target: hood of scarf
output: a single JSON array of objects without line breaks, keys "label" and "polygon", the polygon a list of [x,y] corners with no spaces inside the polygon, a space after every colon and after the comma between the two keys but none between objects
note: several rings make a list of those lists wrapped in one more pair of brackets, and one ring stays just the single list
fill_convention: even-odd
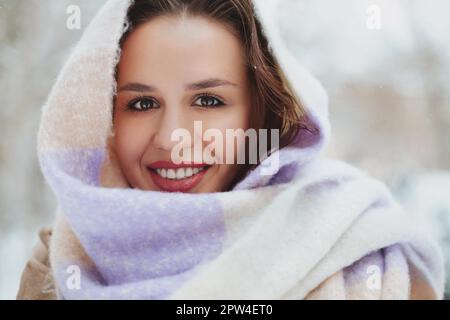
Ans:
[{"label": "hood of scarf", "polygon": [[[304,169],[317,158],[329,139],[328,98],[320,83],[305,69],[287,48],[280,35],[276,21],[272,19],[278,0],[254,0],[257,17],[261,23],[271,49],[294,93],[306,109],[310,130],[300,130],[293,143],[271,155],[266,161],[278,156],[279,170],[271,175],[261,174],[261,165],[252,170],[232,191],[202,194],[171,193],[130,189],[117,162],[112,141],[112,98],[116,89],[114,70],[120,56],[119,40],[128,27],[126,16],[131,0],[108,0],[85,30],[59,75],[42,110],[41,124],[38,134],[38,154],[40,166],[46,180],[54,192],[58,201],[57,220],[51,248],[51,260],[60,298],[141,298],[156,299],[169,297],[181,286],[244,235],[258,212],[268,205],[273,197],[289,186],[294,177],[301,175]],[[78,271],[82,275],[79,289],[76,280],[71,287],[68,283],[68,276],[75,276]],[[239,199],[237,208],[226,207],[234,199]]]}]

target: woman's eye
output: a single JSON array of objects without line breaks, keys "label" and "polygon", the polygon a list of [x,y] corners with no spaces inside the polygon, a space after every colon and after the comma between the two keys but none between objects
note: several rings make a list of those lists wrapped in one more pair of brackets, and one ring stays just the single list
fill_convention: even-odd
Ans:
[{"label": "woman's eye", "polygon": [[196,100],[196,102],[200,102],[199,104],[197,103],[195,104],[202,107],[218,107],[224,105],[224,103],[220,100],[219,99],[209,95],[203,95]]},{"label": "woman's eye", "polygon": [[128,108],[133,110],[140,111],[145,111],[151,109],[156,108],[156,104],[155,101],[149,98],[139,98],[139,99],[131,101],[128,105]]}]

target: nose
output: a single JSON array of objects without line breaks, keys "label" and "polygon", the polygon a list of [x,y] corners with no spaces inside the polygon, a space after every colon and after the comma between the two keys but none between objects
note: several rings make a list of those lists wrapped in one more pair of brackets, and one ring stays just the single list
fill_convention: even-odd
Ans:
[{"label": "nose", "polygon": [[157,127],[152,139],[152,144],[154,148],[167,152],[171,152],[174,146],[180,143],[180,140],[171,140],[172,133],[177,129],[186,129],[189,133],[188,121],[188,117],[181,111],[181,107],[177,106],[174,108],[167,107],[163,109],[157,122],[158,122]]}]

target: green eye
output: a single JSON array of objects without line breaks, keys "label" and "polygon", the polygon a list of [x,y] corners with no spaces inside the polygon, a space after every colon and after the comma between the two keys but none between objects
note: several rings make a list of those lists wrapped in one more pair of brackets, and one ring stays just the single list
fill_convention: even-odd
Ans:
[{"label": "green eye", "polygon": [[149,98],[142,97],[133,100],[128,103],[127,108],[136,111],[145,111],[151,109],[153,109],[157,107],[156,103],[153,99]]}]

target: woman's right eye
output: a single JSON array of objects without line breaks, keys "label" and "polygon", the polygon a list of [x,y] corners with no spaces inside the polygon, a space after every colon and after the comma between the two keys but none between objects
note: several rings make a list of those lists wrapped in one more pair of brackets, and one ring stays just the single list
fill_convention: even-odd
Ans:
[{"label": "woman's right eye", "polygon": [[136,111],[144,111],[155,108],[157,107],[156,103],[153,99],[149,98],[137,98],[139,99],[135,99],[129,102],[127,106],[129,110],[130,109]]}]

